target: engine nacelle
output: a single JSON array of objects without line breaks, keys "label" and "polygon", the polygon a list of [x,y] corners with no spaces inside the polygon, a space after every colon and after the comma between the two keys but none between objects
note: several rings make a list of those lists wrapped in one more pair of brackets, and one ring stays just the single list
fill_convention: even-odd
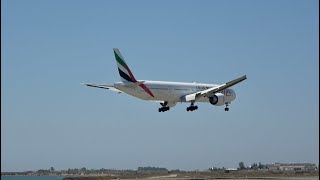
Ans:
[{"label": "engine nacelle", "polygon": [[209,102],[213,105],[220,106],[225,104],[225,98],[224,94],[221,93],[217,93],[215,94],[211,97],[209,97]]}]

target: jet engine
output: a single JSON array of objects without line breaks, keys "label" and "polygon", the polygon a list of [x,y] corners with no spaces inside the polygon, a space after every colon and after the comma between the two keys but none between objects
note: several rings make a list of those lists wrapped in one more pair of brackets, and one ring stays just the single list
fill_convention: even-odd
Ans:
[{"label": "jet engine", "polygon": [[209,97],[209,102],[213,105],[220,106],[225,104],[225,98],[224,94],[221,93],[217,93],[215,94],[211,97]]}]

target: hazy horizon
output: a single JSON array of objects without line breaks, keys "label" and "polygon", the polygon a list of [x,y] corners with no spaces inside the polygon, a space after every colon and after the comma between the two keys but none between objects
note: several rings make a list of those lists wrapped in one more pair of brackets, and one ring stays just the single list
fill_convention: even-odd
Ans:
[{"label": "hazy horizon", "polygon": [[[53,167],[57,169],[78,168],[132,169],[149,166],[183,170],[204,169],[211,167],[237,167],[242,160],[247,166],[259,162],[266,164],[277,162],[306,162],[318,164],[319,156],[319,0],[286,0],[278,1],[234,0],[226,1],[212,0],[194,1],[190,0],[162,1],[115,1],[97,0],[93,1],[77,0],[62,1],[38,0],[2,0],[1,5],[1,86],[1,171],[22,171]],[[86,87],[81,83],[98,83],[111,84],[120,80],[112,48],[119,48],[136,79],[208,83],[221,84],[246,74],[248,79],[232,87],[238,98],[230,104],[228,113],[224,111],[224,106],[219,107],[206,103],[195,103],[200,109],[192,112],[186,112],[187,103],[179,103],[168,112],[158,113],[160,104],[141,100],[125,94],[119,94],[105,90]]]}]

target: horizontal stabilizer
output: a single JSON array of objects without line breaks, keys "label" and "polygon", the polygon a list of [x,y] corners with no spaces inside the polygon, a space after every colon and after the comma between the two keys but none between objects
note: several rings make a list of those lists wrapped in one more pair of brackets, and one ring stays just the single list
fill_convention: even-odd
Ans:
[{"label": "horizontal stabilizer", "polygon": [[114,87],[115,86],[110,85],[96,84],[89,84],[85,83],[86,86],[98,88],[106,89],[120,93],[121,93],[123,92],[119,90]]}]

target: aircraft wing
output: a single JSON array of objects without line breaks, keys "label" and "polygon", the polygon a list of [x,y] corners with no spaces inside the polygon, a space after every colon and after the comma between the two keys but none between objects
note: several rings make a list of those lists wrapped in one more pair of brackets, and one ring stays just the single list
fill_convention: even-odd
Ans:
[{"label": "aircraft wing", "polygon": [[204,97],[208,97],[218,92],[228,88],[238,83],[239,83],[244,80],[247,79],[246,75],[245,75],[241,77],[233,80],[221,85],[214,87],[201,91],[194,93],[186,95],[183,97],[181,98],[184,99],[186,101],[194,101],[198,98]]},{"label": "aircraft wing", "polygon": [[124,93],[123,92],[117,89],[112,85],[97,84],[85,84],[86,86],[98,88],[106,89],[120,93]]}]

